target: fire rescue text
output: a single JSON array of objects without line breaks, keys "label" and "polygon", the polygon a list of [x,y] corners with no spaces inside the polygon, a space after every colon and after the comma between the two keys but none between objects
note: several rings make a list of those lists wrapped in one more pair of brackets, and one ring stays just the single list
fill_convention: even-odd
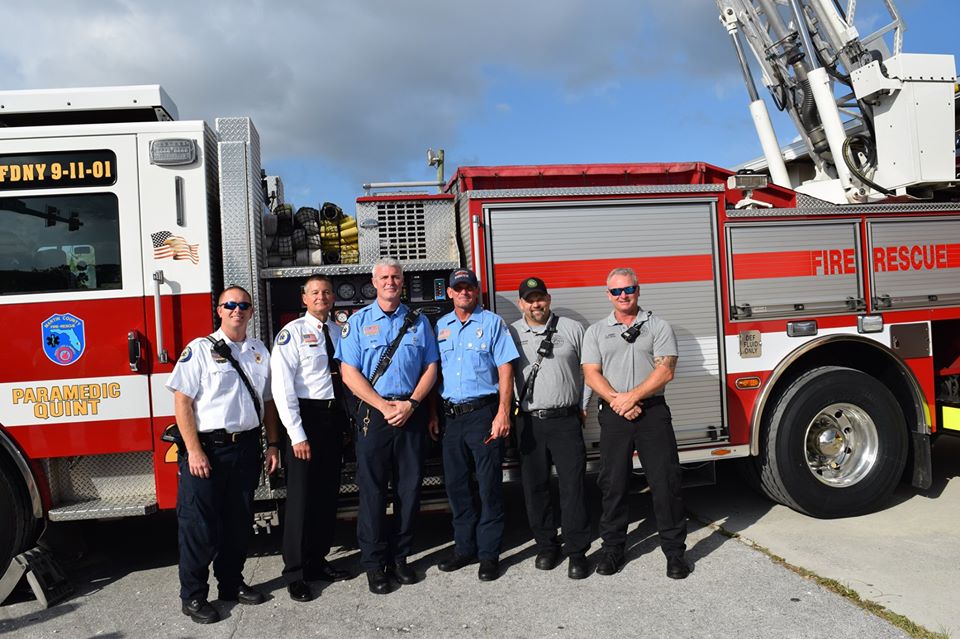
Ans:
[{"label": "fire rescue text", "polygon": [[934,245],[892,246],[884,247],[874,247],[873,252],[874,272],[921,270],[946,269],[950,268],[949,251],[949,245],[942,244]]}]

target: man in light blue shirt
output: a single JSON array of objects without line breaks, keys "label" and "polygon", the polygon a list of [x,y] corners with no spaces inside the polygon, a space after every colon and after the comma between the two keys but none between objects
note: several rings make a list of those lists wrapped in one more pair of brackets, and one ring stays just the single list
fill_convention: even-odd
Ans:
[{"label": "man in light blue shirt", "polygon": [[[453,517],[455,547],[453,555],[440,563],[439,570],[447,572],[457,570],[480,558],[479,580],[490,581],[499,578],[499,556],[504,524],[501,488],[502,440],[509,435],[513,385],[513,362],[519,355],[503,319],[479,306],[479,287],[476,275],[468,269],[457,269],[449,277],[447,295],[454,303],[454,311],[440,318],[436,324],[442,375],[440,391],[446,424],[443,442],[444,477]],[[481,503],[479,517],[474,506],[470,480],[471,468],[475,468]],[[434,419],[430,427],[435,433],[439,427]]]},{"label": "man in light blue shirt", "polygon": [[[354,418],[358,427],[356,435],[357,481],[359,492],[357,532],[361,566],[367,573],[369,589],[376,595],[390,592],[390,576],[403,585],[415,584],[419,578],[406,561],[412,546],[414,519],[419,510],[424,458],[427,445],[426,409],[418,408],[436,381],[438,356],[435,336],[426,317],[420,316],[408,326],[385,372],[371,385],[377,366],[404,326],[411,311],[399,301],[404,280],[401,263],[387,257],[374,265],[372,282],[377,291],[377,300],[351,316],[343,328],[335,357],[340,360],[343,380],[359,401]],[[390,530],[386,516],[388,483],[393,482],[396,525]]]}]

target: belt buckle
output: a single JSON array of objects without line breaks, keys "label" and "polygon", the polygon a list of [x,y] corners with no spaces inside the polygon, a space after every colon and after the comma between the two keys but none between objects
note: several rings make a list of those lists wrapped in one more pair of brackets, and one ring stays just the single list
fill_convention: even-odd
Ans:
[{"label": "belt buckle", "polygon": [[227,435],[227,441],[229,441],[229,443],[236,443],[238,440],[241,433],[237,432],[228,432]]}]

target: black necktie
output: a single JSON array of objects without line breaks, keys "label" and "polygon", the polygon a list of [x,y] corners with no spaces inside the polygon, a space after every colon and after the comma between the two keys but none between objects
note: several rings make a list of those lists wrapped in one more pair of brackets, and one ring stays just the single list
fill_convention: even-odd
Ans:
[{"label": "black necktie", "polygon": [[335,353],[335,348],[331,339],[328,325],[322,322],[321,326],[324,337],[326,351],[328,358],[328,365],[335,394],[335,398],[339,399],[343,397],[342,380],[340,375],[339,362],[334,359]]}]

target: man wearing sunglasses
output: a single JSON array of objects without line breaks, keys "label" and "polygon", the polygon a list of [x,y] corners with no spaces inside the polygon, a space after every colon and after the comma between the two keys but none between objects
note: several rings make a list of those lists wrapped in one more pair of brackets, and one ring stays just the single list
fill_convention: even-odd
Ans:
[{"label": "man wearing sunglasses", "polygon": [[[442,449],[446,488],[452,512],[455,544],[453,555],[439,562],[438,569],[445,572],[456,571],[480,559],[478,576],[481,581],[493,581],[499,577],[499,556],[504,526],[502,495],[502,439],[509,435],[512,406],[513,373],[512,362],[519,356],[503,318],[480,307],[478,278],[470,269],[457,269],[449,275],[447,293],[455,309],[437,321],[437,330],[442,378],[440,390],[446,423]],[[471,484],[471,471],[475,471],[481,506],[479,516],[474,505]],[[430,425],[435,437],[439,432],[439,422],[435,414]]]},{"label": "man wearing sunglasses", "polygon": [[523,487],[528,520],[537,545],[536,569],[552,570],[562,558],[551,494],[551,461],[556,470],[558,479],[561,522],[565,553],[568,557],[568,578],[583,579],[590,574],[585,554],[590,545],[591,539],[584,493],[585,451],[582,428],[585,417],[583,410],[583,378],[580,359],[584,329],[580,323],[567,317],[560,317],[551,312],[551,297],[543,280],[531,276],[520,283],[518,305],[523,315],[509,327],[520,354],[515,370],[518,404],[517,423]]},{"label": "man wearing sunglasses", "polygon": [[[250,295],[245,289],[233,285],[220,294],[216,310],[222,326],[212,334],[217,346],[205,337],[196,338],[184,349],[165,387],[174,392],[175,414],[182,442],[178,451],[179,479],[177,509],[179,536],[179,569],[182,612],[198,623],[214,623],[220,619],[219,613],[208,601],[208,567],[212,561],[220,600],[250,605],[262,604],[265,595],[244,583],[242,573],[253,522],[253,497],[260,480],[261,441],[260,424],[265,425],[268,444],[265,466],[267,473],[273,473],[279,462],[277,443],[279,427],[269,385],[270,353],[260,340],[247,336],[247,326],[253,314]],[[238,362],[256,395],[256,402],[227,355]]]},{"label": "man wearing sunglasses", "polygon": [[290,322],[277,334],[271,357],[272,391],[280,417],[290,441],[286,459],[287,494],[282,545],[284,565],[283,574],[291,600],[303,602],[314,598],[307,580],[316,579],[332,582],[349,578],[349,573],[333,566],[325,558],[333,543],[342,461],[343,438],[347,427],[347,417],[343,407],[344,398],[338,362],[334,359],[335,345],[339,340],[341,330],[330,315],[335,300],[331,278],[316,273],[307,278],[303,286],[301,300],[307,312]]},{"label": "man wearing sunglasses", "polygon": [[691,571],[685,560],[686,519],[681,493],[681,472],[670,412],[663,395],[664,388],[674,377],[678,353],[676,338],[669,324],[651,313],[640,309],[638,279],[632,268],[616,268],[607,277],[607,296],[613,308],[611,314],[588,328],[584,337],[582,364],[586,383],[599,395],[600,448],[601,464],[599,483],[602,495],[602,513],[600,523],[603,555],[597,567],[597,574],[611,575],[620,571],[625,563],[624,549],[629,518],[627,501],[634,449],[638,454],[650,488],[661,547],[667,559],[667,577],[683,580]]}]

